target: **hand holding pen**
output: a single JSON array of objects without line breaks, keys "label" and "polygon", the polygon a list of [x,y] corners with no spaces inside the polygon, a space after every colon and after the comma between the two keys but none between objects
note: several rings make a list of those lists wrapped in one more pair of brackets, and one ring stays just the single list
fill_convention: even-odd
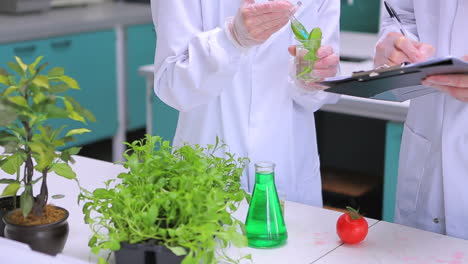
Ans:
[{"label": "hand holding pen", "polygon": [[415,41],[410,39],[408,34],[403,26],[403,22],[400,17],[392,7],[388,1],[384,1],[388,14],[398,28],[400,32],[391,32],[376,46],[376,54],[374,60],[374,65],[377,66],[387,65],[389,66],[400,65],[403,63],[408,62],[412,63],[419,62],[426,60],[434,55],[435,51],[434,47],[432,45]]}]

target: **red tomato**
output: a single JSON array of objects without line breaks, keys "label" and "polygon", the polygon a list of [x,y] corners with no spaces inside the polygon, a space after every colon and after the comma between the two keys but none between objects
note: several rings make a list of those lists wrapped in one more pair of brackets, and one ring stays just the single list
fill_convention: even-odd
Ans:
[{"label": "red tomato", "polygon": [[337,222],[337,233],[340,238],[344,243],[351,244],[356,244],[364,240],[367,235],[368,231],[368,224],[365,218],[359,215],[359,214],[356,210],[348,208],[349,212],[346,213],[340,216]]}]

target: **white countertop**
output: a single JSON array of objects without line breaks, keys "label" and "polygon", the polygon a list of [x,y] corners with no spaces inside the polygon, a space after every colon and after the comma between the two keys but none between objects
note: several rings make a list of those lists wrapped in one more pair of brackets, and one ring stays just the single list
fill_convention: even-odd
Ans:
[{"label": "white countertop", "polygon": [[[438,263],[457,264],[468,263],[468,241],[458,239],[385,222],[368,219],[370,227],[368,236],[362,243],[352,246],[342,244],[336,234],[335,226],[340,213],[324,209],[291,202],[285,202],[285,218],[289,236],[287,245],[281,248],[268,250],[263,250],[247,248],[239,249],[233,248],[228,251],[233,258],[239,254],[251,253],[255,264],[274,264],[278,263],[307,264],[313,263],[324,264],[345,263],[374,264],[378,263],[434,264]],[[84,222],[81,207],[77,202],[78,188],[74,182],[50,174],[49,181],[50,195],[59,194],[67,194],[64,199],[52,201],[56,205],[63,206],[69,210],[70,234],[63,253],[51,261],[52,258],[29,250],[23,245],[0,238],[0,259],[7,260],[11,264],[22,263],[26,260],[34,259],[36,263],[66,263],[71,264],[96,263],[96,258],[91,255],[87,243],[91,233],[88,227]],[[76,163],[73,167],[82,186],[90,190],[103,186],[104,181],[115,177],[124,170],[123,166],[82,157],[76,157]],[[248,207],[244,204],[235,215],[238,219],[244,220]]]},{"label": "white countertop", "polygon": [[118,2],[108,2],[110,3],[92,4],[82,7],[75,7],[55,9],[42,13],[36,13],[24,15],[0,15],[0,44],[21,41],[39,39],[62,35],[111,29],[117,25],[127,25],[152,23],[150,4],[138,4]]}]

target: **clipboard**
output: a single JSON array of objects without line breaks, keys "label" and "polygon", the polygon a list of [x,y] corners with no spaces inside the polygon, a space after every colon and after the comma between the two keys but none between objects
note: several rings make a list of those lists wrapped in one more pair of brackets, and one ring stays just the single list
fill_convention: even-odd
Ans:
[{"label": "clipboard", "polygon": [[424,62],[406,65],[402,65],[368,71],[354,72],[351,77],[331,78],[319,83],[329,87],[326,92],[380,100],[400,102],[439,91],[433,88],[421,85],[421,81],[430,75],[445,74],[468,74],[468,63],[460,59],[452,57],[446,57],[442,58],[432,59]]}]

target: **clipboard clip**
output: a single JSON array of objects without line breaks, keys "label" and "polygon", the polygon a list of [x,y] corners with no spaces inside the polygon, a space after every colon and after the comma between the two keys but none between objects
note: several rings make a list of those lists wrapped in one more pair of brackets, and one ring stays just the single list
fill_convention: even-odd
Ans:
[{"label": "clipboard clip", "polygon": [[[352,75],[353,78],[365,77],[369,77],[370,78],[379,76],[382,73],[388,72],[396,70],[401,69],[410,64],[409,62],[405,62],[399,65],[389,66],[385,64],[376,68],[372,70],[366,71],[361,71],[353,72]],[[362,81],[365,79],[358,79],[358,81]],[[401,73],[405,73],[403,70]]]}]

